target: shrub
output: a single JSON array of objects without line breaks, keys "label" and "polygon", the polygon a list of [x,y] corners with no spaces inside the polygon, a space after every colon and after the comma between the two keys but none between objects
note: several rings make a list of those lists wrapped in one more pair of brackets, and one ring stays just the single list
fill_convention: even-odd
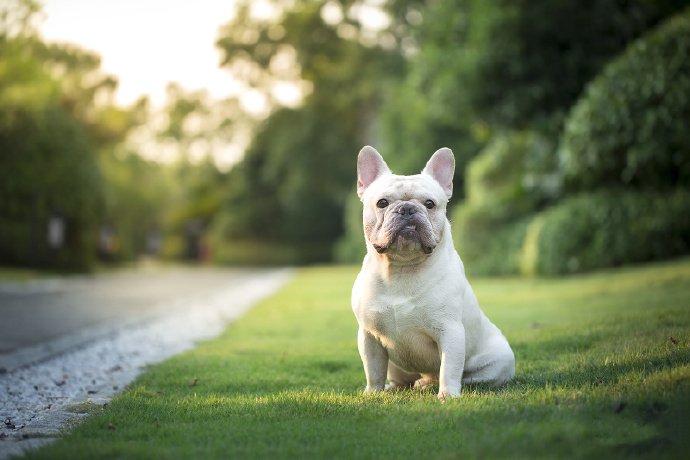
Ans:
[{"label": "shrub", "polygon": [[529,216],[515,221],[496,223],[491,207],[462,207],[455,215],[453,226],[454,239],[456,248],[466,267],[467,273],[471,275],[510,275],[519,273],[520,253],[527,228],[530,221]]},{"label": "shrub", "polygon": [[690,137],[687,133],[690,116],[690,10],[686,10],[632,44],[622,55],[607,66],[601,75],[589,85],[584,95],[571,111],[566,123],[559,150],[559,154],[569,189],[581,191],[613,186],[630,185],[639,188],[671,188],[679,185],[690,186]]},{"label": "shrub", "polygon": [[529,219],[527,217],[555,198],[559,190],[559,178],[553,171],[554,146],[543,137],[531,132],[513,132],[497,136],[469,165],[467,179],[467,198],[453,214],[455,241],[461,256],[468,266],[469,272],[477,274],[513,274],[518,272],[519,254]]},{"label": "shrub", "polygon": [[560,179],[555,172],[555,146],[544,137],[533,132],[523,131],[506,133],[496,136],[492,141],[469,165],[467,175],[467,201],[476,205],[492,205],[503,220],[509,220],[532,211],[543,203],[551,200],[559,194]]},{"label": "shrub", "polygon": [[[464,97],[478,114],[493,124],[515,129],[530,127],[570,108],[586,85],[610,59],[620,53],[626,45],[665,18],[687,5],[687,0],[650,1],[644,0],[612,1],[608,0],[527,0],[470,1],[444,0],[429,7],[431,13],[438,12],[425,26],[433,31],[439,28],[437,42],[446,43],[464,32],[465,41],[461,47],[450,46],[454,59],[447,59],[447,51],[432,55],[439,64],[441,75],[445,76],[450,68],[460,83],[443,94],[445,100],[457,93]],[[449,107],[456,108],[461,100],[453,100]],[[452,14],[464,6],[464,14]],[[435,70],[434,62],[431,58],[430,67]],[[438,78],[441,85],[445,82]]]},{"label": "shrub", "polygon": [[537,216],[530,225],[525,238],[521,259],[521,271],[526,274],[540,274],[553,275],[585,271],[592,269],[667,258],[690,253],[690,189],[677,189],[669,193],[650,191],[634,191],[617,189],[581,194],[569,199]]},{"label": "shrub", "polygon": [[[15,110],[13,122],[0,126],[0,247],[0,258],[3,264],[44,267],[75,270],[89,269],[94,261],[96,252],[97,228],[104,200],[101,173],[85,133],[79,123],[57,107],[49,107],[44,110],[35,112],[22,109]],[[50,248],[47,239],[47,226],[52,216],[61,217],[65,225],[64,243],[58,248]]]},{"label": "shrub", "polygon": [[[252,238],[237,234],[234,225],[234,217],[229,213],[220,213],[213,221],[204,236],[204,241],[209,246],[211,260],[216,263],[228,265],[256,266],[299,265],[311,264],[328,260],[332,257],[332,246],[319,241],[305,242],[288,242],[260,237]],[[165,255],[169,257],[179,257],[183,250],[184,243],[179,241],[176,245],[172,245]],[[274,225],[280,225],[279,221]]]},{"label": "shrub", "polygon": [[344,234],[338,241],[334,248],[333,259],[340,263],[360,263],[366,253],[366,248],[362,220],[362,205],[354,189],[346,200],[344,218],[345,230]]},{"label": "shrub", "polygon": [[224,241],[211,246],[211,256],[213,262],[226,265],[251,266],[271,266],[304,265],[319,263],[331,256],[329,247],[318,244],[289,244],[281,242],[272,242],[256,240],[242,240],[240,241]]}]

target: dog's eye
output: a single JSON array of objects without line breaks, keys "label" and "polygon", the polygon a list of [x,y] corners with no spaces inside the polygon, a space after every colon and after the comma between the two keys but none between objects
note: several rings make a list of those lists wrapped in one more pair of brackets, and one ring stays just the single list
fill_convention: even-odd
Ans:
[{"label": "dog's eye", "polygon": [[384,208],[388,206],[389,204],[388,200],[384,199],[380,199],[376,204],[378,208]]},{"label": "dog's eye", "polygon": [[434,202],[431,200],[426,200],[425,204],[426,208],[431,209],[432,209],[436,206]]}]

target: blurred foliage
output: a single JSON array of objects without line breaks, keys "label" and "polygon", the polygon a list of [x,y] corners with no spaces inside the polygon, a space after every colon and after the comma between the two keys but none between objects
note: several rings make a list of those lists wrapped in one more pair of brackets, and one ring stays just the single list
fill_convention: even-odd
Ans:
[{"label": "blurred foliage", "polygon": [[344,216],[344,235],[337,242],[334,248],[333,256],[336,261],[343,263],[354,263],[361,262],[366,252],[366,248],[363,229],[362,218],[362,204],[357,194],[352,190],[345,203]]},{"label": "blurred foliage", "polygon": [[[95,238],[103,201],[100,171],[82,126],[56,107],[47,106],[42,112],[31,112],[14,109],[11,123],[3,125],[0,131],[0,193],[3,198],[0,202],[0,258],[5,264],[39,265],[77,269],[89,268],[95,256]],[[67,230],[63,247],[50,248],[46,233],[50,217],[63,219]]]},{"label": "blurred foliage", "polygon": [[465,264],[466,273],[470,276],[502,275],[515,275],[520,271],[521,253],[527,230],[533,216],[528,216],[499,224],[494,223],[495,218],[490,208],[477,207],[464,210],[454,223],[454,239],[457,250]]},{"label": "blurred foliage", "polygon": [[652,187],[658,190],[690,185],[690,136],[687,131],[690,120],[690,9],[633,44],[618,58],[613,61],[590,85],[568,118],[561,141],[560,156],[567,186],[573,190],[589,190],[612,186]]},{"label": "blurred foliage", "polygon": [[466,204],[493,208],[499,220],[508,221],[529,213],[554,200],[560,193],[559,187],[560,181],[555,169],[552,159],[553,144],[546,138],[534,132],[523,131],[507,133],[495,136],[468,167],[467,174],[468,184]]},{"label": "blurred foliage", "polygon": [[455,87],[442,93],[443,101],[450,107],[469,104],[477,115],[494,126],[517,129],[543,127],[553,131],[554,116],[556,123],[578,98],[584,87],[610,59],[624,49],[627,44],[664,18],[682,8],[688,2],[681,0],[652,1],[646,0],[614,1],[608,0],[497,0],[493,1],[469,0],[464,2],[466,15],[453,14],[451,7],[458,1],[438,1],[439,13],[460,22],[458,29],[465,28],[463,47],[456,41],[458,59],[446,60],[442,52],[437,55],[438,60],[463,69],[454,81],[448,82]]},{"label": "blurred foliage", "polygon": [[561,274],[677,256],[690,252],[690,140],[686,129],[690,115],[690,10],[686,10],[633,43],[622,55],[611,62],[589,86],[567,119],[559,151],[567,196],[575,195],[536,217],[530,225],[521,253],[521,271],[526,274]]},{"label": "blurred foliage", "polygon": [[[477,263],[491,252],[500,253],[505,238],[491,235],[520,233],[499,229],[503,225],[511,226],[514,220],[504,215],[510,209],[523,216],[556,200],[561,192],[556,146],[564,116],[592,77],[633,39],[684,5],[687,1],[650,2],[645,0],[614,2],[607,0],[512,1],[440,0],[421,4],[414,2],[391,2],[389,6],[407,21],[406,31],[413,43],[404,77],[386,88],[386,102],[380,114],[380,147],[393,169],[406,173],[419,171],[430,154],[442,145],[451,147],[456,155],[455,195],[452,203],[462,202],[467,211],[453,212],[458,224],[454,230],[471,262]],[[495,151],[497,143],[506,145],[503,151],[508,163],[494,165],[494,177],[505,176],[501,190],[493,190],[480,183],[474,183],[471,162],[484,146]],[[355,213],[349,213],[346,234],[338,247],[351,248],[361,241],[361,228],[357,229]],[[490,161],[504,161],[498,153],[480,155],[475,161],[487,166]],[[496,256],[495,263],[485,263],[479,272],[507,271],[499,266],[501,258]],[[533,158],[513,171],[511,160],[522,161],[522,156],[531,149]],[[527,204],[522,187],[543,194]],[[500,194],[491,201],[481,203],[476,189],[485,189],[484,195]],[[540,137],[538,145],[526,146],[519,136]],[[340,260],[352,260],[346,256],[357,252],[338,250]],[[466,233],[471,228],[483,228],[483,233]],[[495,251],[490,247],[496,241]]]},{"label": "blurred foliage", "polygon": [[626,264],[662,259],[690,252],[690,190],[686,188],[667,193],[659,191],[604,190],[576,195],[539,215],[532,221],[521,254],[520,268],[523,274],[537,274],[558,275]]},{"label": "blurred foliage", "polygon": [[[31,19],[38,9],[33,2],[16,1],[4,5],[0,10],[0,108],[0,198],[0,259],[7,264],[27,264],[80,269],[88,268],[95,256],[95,234],[103,200],[99,166],[91,148],[88,132],[80,121],[62,107],[62,93],[59,82],[47,71],[43,58],[47,50],[35,36]],[[47,236],[50,219],[60,219],[65,230],[62,245],[51,245]]]},{"label": "blurred foliage", "polygon": [[[475,12],[481,16],[479,31],[469,32],[468,43],[481,44],[465,75],[469,83],[460,90],[476,115],[490,122],[495,132],[493,141],[470,163],[466,177],[468,197],[454,214],[454,232],[459,252],[468,264],[468,272],[487,274],[538,273],[554,274],[572,271],[535,262],[541,257],[571,257],[566,224],[558,230],[566,233],[561,240],[564,248],[536,244],[534,225],[525,228],[537,213],[566,199],[576,190],[625,185],[630,168],[636,168],[638,176],[646,175],[646,185],[667,189],[684,182],[678,179],[687,163],[681,152],[688,140],[684,119],[688,119],[687,104],[690,94],[685,76],[689,47],[677,24],[665,33],[667,45],[660,44],[662,32],[654,32],[635,43],[622,57],[615,59],[587,89],[568,119],[562,138],[559,121],[595,72],[626,43],[687,2],[627,2],[621,5],[610,2],[588,2],[592,8],[585,8],[578,2],[523,2],[499,9],[495,3],[485,3]],[[615,221],[608,227],[596,227],[603,221],[585,218],[590,234],[614,233]],[[621,262],[602,254],[599,261],[576,264],[580,271]],[[578,202],[580,214],[599,213],[600,199],[591,196],[591,209],[586,207],[584,198]],[[658,257],[651,254],[625,260],[631,262]],[[672,246],[682,252],[667,251],[666,256],[682,254],[683,245]],[[527,131],[504,131],[527,126]],[[561,155],[556,155],[559,136]],[[640,244],[627,239],[626,244]]]},{"label": "blurred foliage", "polygon": [[[399,53],[405,58],[405,66],[398,74],[389,76],[390,81],[381,88],[382,103],[373,123],[375,134],[369,142],[380,151],[393,171],[402,174],[415,174],[422,170],[432,153],[444,145],[454,150],[456,161],[454,196],[451,207],[465,196],[465,167],[490,137],[491,131],[488,125],[472,115],[467,104],[450,104],[452,96],[458,89],[457,81],[466,69],[458,62],[466,35],[464,2],[421,2],[396,0],[387,3],[388,12],[395,20],[391,29],[399,34]],[[338,241],[334,255],[340,262],[354,262],[360,260],[364,250],[361,207],[352,187],[345,215],[344,235]],[[363,146],[362,142],[351,155],[351,183],[354,187],[356,152]]]},{"label": "blurred foliage", "polygon": [[[127,108],[117,107],[112,100],[118,81],[100,71],[100,57],[70,44],[45,43],[37,33],[35,23],[41,7],[31,0],[11,0],[0,5],[0,166],[0,261],[4,264],[75,270],[89,270],[99,255],[109,260],[128,259],[141,254],[149,225],[159,225],[157,216],[166,193],[156,184],[160,169],[131,154],[123,154],[122,144],[130,130],[146,118],[147,108],[145,99]],[[104,241],[104,228],[109,232],[109,241]],[[51,225],[54,239],[50,242]]]},{"label": "blurred foliage", "polygon": [[543,208],[554,201],[559,194],[559,180],[553,165],[553,143],[536,132],[524,132],[505,133],[494,138],[469,165],[467,172],[467,198],[452,214],[452,218],[456,247],[467,266],[468,274],[506,274],[518,272],[518,253],[521,247],[527,223],[534,212]]},{"label": "blurred foliage", "polygon": [[[298,109],[281,108],[274,111],[257,130],[243,160],[230,173],[227,189],[227,206],[214,228],[215,244],[262,241],[272,247],[287,246],[286,250],[275,250],[277,260],[285,253],[299,254],[293,261],[299,263],[331,260],[334,241],[342,234],[345,199],[354,184],[354,155],[363,144],[372,141],[372,126],[382,99],[382,89],[402,68],[402,58],[399,53],[374,44],[368,46],[358,40],[365,32],[355,19],[344,22],[354,37],[344,39],[342,29],[326,23],[322,14],[323,2],[280,4],[280,21],[265,21],[251,16],[251,2],[241,2],[238,16],[227,26],[218,42],[228,66],[251,74],[248,82],[260,88],[287,77],[298,78],[310,89]],[[231,251],[223,251],[225,261],[234,261]],[[346,12],[349,2],[344,2],[338,7]],[[284,75],[299,68],[299,75]],[[292,64],[282,66],[286,60]]]},{"label": "blurred foliage", "polygon": [[218,43],[225,54],[224,64],[244,77],[251,87],[260,89],[278,107],[270,92],[273,83],[291,79],[302,83],[306,96],[298,108],[275,110],[256,133],[243,161],[229,173],[224,210],[211,226],[215,245],[266,242],[278,256],[290,252],[276,249],[280,244],[299,249],[295,262],[327,260],[332,247],[337,260],[354,261],[362,256],[361,206],[353,193],[356,153],[365,142],[378,146],[394,171],[407,174],[419,171],[434,150],[446,144],[456,152],[455,202],[462,205],[452,210],[455,237],[463,257],[477,273],[518,273],[526,230],[533,216],[568,197],[573,189],[565,187],[557,150],[563,120],[590,80],[634,39],[685,5],[685,1],[580,2],[443,0],[432,2],[392,0],[383,4],[391,24],[372,33],[358,20],[357,9],[366,2],[273,2],[273,16],[253,17],[251,2],[241,2],[238,17],[225,28]]},{"label": "blurred foliage", "polygon": [[[221,29],[217,41],[224,65],[242,85],[243,95],[216,102],[203,91],[188,91],[171,83],[165,108],[156,114],[144,98],[128,108],[113,103],[117,80],[102,72],[98,55],[68,44],[45,43],[35,32],[40,6],[33,0],[9,0],[0,6],[0,252],[3,263],[71,268],[89,267],[98,253],[103,260],[130,260],[143,254],[241,264],[295,264],[360,260],[364,250],[360,204],[354,191],[357,153],[364,143],[377,146],[395,172],[410,174],[420,171],[433,151],[445,145],[456,154],[455,193],[449,209],[457,247],[472,274],[556,274],[688,253],[686,218],[671,219],[674,213],[687,213],[684,191],[690,187],[690,147],[686,121],[690,118],[690,26],[686,0],[574,1],[387,0],[238,1],[235,17]],[[45,235],[49,220],[58,215],[67,222],[65,247],[50,248]],[[266,104],[254,113],[242,105],[247,95]],[[165,166],[150,160],[163,157],[173,162]],[[225,170],[217,167],[221,154],[225,156]]]},{"label": "blurred foliage", "polygon": [[114,232],[114,248],[101,248],[101,256],[107,260],[132,260],[141,255],[154,252],[149,239],[161,234],[168,228],[166,203],[170,203],[170,191],[174,190],[172,173],[163,169],[160,165],[144,159],[135,153],[120,149],[116,154],[102,156],[100,163],[105,184],[105,208],[100,222]]},{"label": "blurred foliage", "polygon": [[351,188],[351,152],[357,148],[353,126],[333,119],[346,115],[342,112],[331,115],[328,107],[323,107],[316,101],[306,103],[300,110],[283,109],[273,114],[262,126],[241,163],[231,170],[226,188],[228,214],[216,226],[216,247],[223,241],[261,240],[274,246],[283,245],[300,248],[294,261],[302,263],[327,260],[331,257],[331,246],[335,238],[341,233],[343,200]]}]

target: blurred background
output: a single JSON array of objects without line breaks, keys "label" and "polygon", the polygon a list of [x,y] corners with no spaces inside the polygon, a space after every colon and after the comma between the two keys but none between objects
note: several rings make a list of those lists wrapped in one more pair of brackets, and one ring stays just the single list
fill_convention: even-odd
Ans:
[{"label": "blurred background", "polygon": [[151,1],[4,0],[0,6],[0,265],[85,272],[100,264],[115,265],[147,258],[233,265],[291,265],[360,261],[364,251],[359,202],[355,191],[357,151],[365,144],[376,146],[396,173],[417,173],[436,149],[448,145],[456,154],[455,194],[449,213],[458,250],[472,275],[556,275],[690,254],[690,1],[673,0],[456,0],[200,1],[192,3]]}]

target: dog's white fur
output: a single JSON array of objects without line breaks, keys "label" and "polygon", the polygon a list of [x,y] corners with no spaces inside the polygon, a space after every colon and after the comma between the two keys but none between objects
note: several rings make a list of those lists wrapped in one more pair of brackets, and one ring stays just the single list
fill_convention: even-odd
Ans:
[{"label": "dog's white fur", "polygon": [[[360,151],[358,159],[358,193],[364,205],[363,213],[366,242],[368,251],[352,290],[352,307],[359,324],[358,345],[366,376],[366,393],[412,386],[420,388],[439,383],[439,400],[460,396],[462,383],[488,382],[499,385],[511,379],[515,372],[514,354],[502,333],[483,313],[465,276],[463,264],[453,246],[450,224],[446,216],[446,205],[452,193],[454,158],[449,148],[440,149],[432,157],[421,174],[406,177],[392,174],[380,154],[367,145]],[[427,209],[428,200],[432,200],[434,207]]]}]

